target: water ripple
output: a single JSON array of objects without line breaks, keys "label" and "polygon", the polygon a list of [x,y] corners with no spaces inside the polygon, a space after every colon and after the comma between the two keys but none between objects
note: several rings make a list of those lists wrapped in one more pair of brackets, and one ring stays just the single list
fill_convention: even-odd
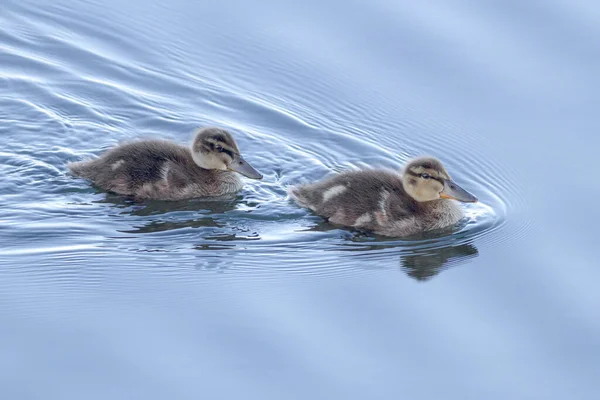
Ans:
[{"label": "water ripple", "polygon": [[[71,11],[59,5],[50,9],[19,9],[30,17],[13,19],[0,32],[3,54],[2,81],[11,91],[0,100],[5,144],[0,156],[3,179],[0,219],[3,229],[1,240],[18,239],[20,244],[6,247],[0,255],[5,260],[21,257],[47,265],[101,265],[105,258],[147,267],[168,263],[195,265],[193,272],[212,270],[264,278],[279,273],[335,275],[361,273],[379,268],[396,268],[417,279],[427,279],[445,268],[470,259],[491,246],[520,237],[531,224],[516,173],[499,160],[479,129],[459,125],[405,103],[398,103],[375,87],[358,86],[339,73],[310,86],[304,82],[322,67],[319,60],[273,56],[289,52],[281,44],[262,41],[260,29],[255,37],[247,38],[244,50],[218,46],[200,70],[181,38],[174,38],[160,59],[156,49],[144,48],[127,34],[126,25],[115,25],[114,30],[99,29],[109,17],[100,14],[79,22]],[[465,206],[466,218],[454,228],[417,238],[398,240],[333,227],[290,201],[285,191],[289,185],[316,180],[334,172],[367,166],[400,168],[409,158],[427,153],[441,158],[455,179],[481,199],[481,203]],[[162,137],[186,143],[195,126],[219,124],[233,131],[246,158],[266,175],[263,182],[249,182],[237,198],[231,201],[137,202],[98,190],[85,181],[69,176],[66,163],[93,156],[117,143],[137,137]],[[245,77],[258,67],[277,75],[267,90]],[[230,41],[236,34],[224,31],[213,37],[214,41]]]}]

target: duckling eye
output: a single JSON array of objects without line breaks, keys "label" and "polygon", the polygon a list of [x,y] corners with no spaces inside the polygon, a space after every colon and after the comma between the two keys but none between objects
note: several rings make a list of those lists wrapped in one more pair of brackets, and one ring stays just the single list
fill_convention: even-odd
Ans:
[{"label": "duckling eye", "polygon": [[222,152],[224,149],[222,146],[218,145],[216,145],[215,148],[217,151]]},{"label": "duckling eye", "polygon": [[421,177],[424,179],[429,179],[432,177],[428,174],[426,173],[422,173],[424,174],[421,174]]}]

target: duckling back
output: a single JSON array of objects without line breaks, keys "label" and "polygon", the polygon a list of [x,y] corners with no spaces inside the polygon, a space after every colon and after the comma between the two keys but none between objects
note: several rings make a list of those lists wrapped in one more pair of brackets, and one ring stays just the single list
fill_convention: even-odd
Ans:
[{"label": "duckling back", "polygon": [[315,183],[292,187],[289,192],[299,205],[309,208],[330,221],[337,224],[372,229],[377,227],[379,221],[391,212],[389,205],[390,196],[396,197],[396,202],[409,209],[414,206],[412,202],[402,201],[402,195],[404,191],[400,177],[392,171],[370,170],[346,172]]},{"label": "duckling back", "polygon": [[448,200],[420,203],[408,195],[404,189],[401,176],[394,171],[380,170],[362,170],[342,173],[319,182],[289,188],[289,194],[298,204],[311,210],[335,224],[365,229],[382,235],[399,237],[411,235],[424,231],[438,228],[455,223],[462,217],[461,209]]},{"label": "duckling back", "polygon": [[106,190],[125,195],[131,195],[141,198],[168,200],[176,200],[195,197],[212,196],[218,196],[235,192],[241,188],[242,182],[235,174],[228,171],[202,169],[195,164],[190,152],[186,147],[166,141],[156,140],[148,140],[129,143],[117,147],[106,152],[97,159],[73,163],[69,165],[71,172],[76,175],[90,180],[96,185]]}]

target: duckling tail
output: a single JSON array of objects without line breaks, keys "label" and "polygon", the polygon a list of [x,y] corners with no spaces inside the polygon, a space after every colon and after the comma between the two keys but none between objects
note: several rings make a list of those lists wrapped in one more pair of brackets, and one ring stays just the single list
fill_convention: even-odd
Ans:
[{"label": "duckling tail", "polygon": [[314,208],[314,203],[311,198],[311,191],[307,189],[309,185],[302,185],[298,186],[293,186],[288,188],[287,192],[290,197],[299,205],[303,207],[310,208]]},{"label": "duckling tail", "polygon": [[93,170],[92,166],[90,161],[80,161],[78,162],[73,162],[68,164],[67,166],[73,175],[89,179]]}]

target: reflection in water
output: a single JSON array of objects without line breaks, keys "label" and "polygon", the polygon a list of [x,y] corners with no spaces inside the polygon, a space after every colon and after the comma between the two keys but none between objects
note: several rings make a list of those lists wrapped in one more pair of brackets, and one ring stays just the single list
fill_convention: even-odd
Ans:
[{"label": "reflection in water", "polygon": [[[230,196],[226,198],[197,199],[177,201],[137,200],[129,197],[106,192],[106,197],[94,203],[107,203],[124,210],[118,214],[145,218],[139,220],[139,225],[132,221],[132,229],[124,229],[119,231],[123,233],[152,233],[170,231],[185,228],[223,228],[228,225],[222,220],[225,213],[235,210],[241,202],[241,196]],[[155,217],[150,219],[147,217]]]},{"label": "reflection in water", "polygon": [[127,209],[123,212],[131,215],[142,216],[155,215],[183,211],[199,211],[212,214],[221,214],[235,209],[242,201],[243,197],[239,195],[224,197],[216,197],[208,199],[196,199],[176,201],[142,200],[137,200],[132,197],[120,195],[108,192],[99,192],[96,193],[106,193],[105,197],[100,200],[94,201],[94,203],[106,203],[110,204],[116,208],[122,208]]},{"label": "reflection in water", "polygon": [[407,275],[420,281],[424,281],[428,280],[443,270],[462,263],[470,259],[478,256],[478,250],[473,244],[467,243],[465,244],[422,249],[414,253],[408,252],[400,257],[401,269],[407,273]]},{"label": "reflection in water", "polygon": [[212,227],[217,228],[224,227],[224,224],[220,223],[211,217],[196,219],[181,221],[151,221],[141,226],[135,226],[134,229],[124,230],[119,231],[123,233],[152,233],[168,231],[185,228],[193,228]]},{"label": "reflection in water", "polygon": [[346,240],[344,251],[353,251],[370,254],[372,259],[377,258],[378,254],[386,249],[398,254],[400,258],[401,269],[411,277],[421,281],[428,280],[443,270],[478,256],[479,253],[467,231],[462,230],[467,222],[462,220],[456,226],[443,228],[439,230],[426,232],[402,239],[378,236],[361,230],[349,230],[345,228],[340,228],[325,221],[320,221],[306,230],[322,232],[339,229],[340,237]]},{"label": "reflection in water", "polygon": [[[479,252],[471,237],[461,237],[455,234],[438,235],[435,239],[409,240],[387,240],[361,232],[338,230],[334,236],[321,236],[314,241],[308,241],[306,237],[280,241],[276,244],[263,242],[260,234],[247,228],[237,227],[227,227],[228,233],[208,234],[202,236],[202,240],[194,245],[193,249],[198,251],[199,266],[203,269],[214,269],[225,270],[233,260],[244,260],[249,264],[257,264],[252,255],[282,254],[292,246],[299,252],[294,258],[298,260],[313,260],[317,257],[315,247],[310,243],[317,243],[320,250],[319,262],[306,262],[305,267],[310,266],[310,273],[327,274],[329,269],[342,267],[347,270],[365,270],[379,264],[379,260],[393,258],[400,261],[400,269],[410,277],[420,281],[427,281],[442,271],[470,260],[478,256]],[[277,265],[277,269],[286,269],[287,265]],[[343,247],[339,243],[340,238],[346,243]],[[308,236],[316,234],[304,231]],[[250,247],[250,241],[256,242]]]}]

